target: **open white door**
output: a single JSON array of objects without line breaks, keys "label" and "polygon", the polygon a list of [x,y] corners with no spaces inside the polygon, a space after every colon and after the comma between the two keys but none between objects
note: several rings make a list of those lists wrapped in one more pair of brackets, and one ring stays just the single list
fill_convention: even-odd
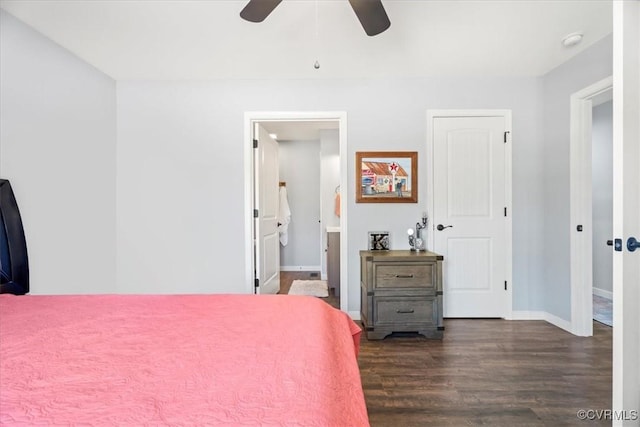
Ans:
[{"label": "open white door", "polygon": [[256,123],[254,130],[254,158],[254,183],[255,232],[254,236],[255,264],[256,292],[262,294],[277,294],[280,289],[280,258],[279,235],[277,223],[279,204],[279,175],[278,144],[263,127]]},{"label": "open white door", "polygon": [[507,284],[508,279],[509,239],[507,214],[508,194],[506,142],[509,126],[506,114],[493,116],[434,117],[430,122],[433,134],[433,231],[434,251],[444,256],[443,271],[444,290],[443,309],[445,317],[507,317],[509,310]]},{"label": "open white door", "polygon": [[636,242],[640,237],[640,9],[640,1],[613,1],[614,32],[613,37],[613,160],[614,164],[613,219],[613,231],[615,239],[613,262],[613,396],[612,403],[614,416],[612,425],[617,426],[638,425],[638,412],[640,404],[640,295],[640,247]]}]

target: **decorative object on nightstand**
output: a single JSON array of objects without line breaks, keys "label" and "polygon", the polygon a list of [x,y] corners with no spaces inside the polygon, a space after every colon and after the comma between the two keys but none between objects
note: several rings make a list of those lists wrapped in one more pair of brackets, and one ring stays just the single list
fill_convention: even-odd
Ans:
[{"label": "decorative object on nightstand", "polygon": [[372,231],[368,233],[368,248],[370,251],[385,250],[390,250],[389,231]]},{"label": "decorative object on nightstand", "polygon": [[428,222],[427,212],[423,212],[422,217],[422,222],[417,222],[416,225],[415,230],[410,228],[407,232],[408,236],[409,244],[412,251],[426,251],[426,229]]},{"label": "decorative object on nightstand", "polygon": [[361,267],[361,320],[368,339],[382,339],[394,332],[416,332],[428,338],[442,339],[444,330],[443,321],[442,256],[428,251],[392,250],[388,251],[360,251]]}]

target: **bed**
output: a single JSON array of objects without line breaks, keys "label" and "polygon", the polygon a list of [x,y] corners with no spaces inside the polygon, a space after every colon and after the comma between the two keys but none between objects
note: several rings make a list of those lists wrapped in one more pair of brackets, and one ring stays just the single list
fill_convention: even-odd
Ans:
[{"label": "bed", "polygon": [[357,360],[361,330],[346,314],[313,297],[278,295],[147,295],[19,296],[4,294],[0,296],[0,425],[235,425],[369,426]]},{"label": "bed", "polygon": [[22,222],[16,199],[9,181],[4,179],[0,179],[0,294],[6,293],[18,295],[29,293],[29,276],[28,257],[25,236]]}]

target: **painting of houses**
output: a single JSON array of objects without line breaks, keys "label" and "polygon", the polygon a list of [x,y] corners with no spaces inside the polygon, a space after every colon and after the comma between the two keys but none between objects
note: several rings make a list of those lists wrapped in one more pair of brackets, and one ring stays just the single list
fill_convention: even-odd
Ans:
[{"label": "painting of houses", "polygon": [[357,173],[356,171],[357,202],[405,203],[417,203],[417,152],[358,152],[356,161]]},{"label": "painting of houses", "polygon": [[408,197],[411,190],[409,175],[406,170],[402,165],[398,165],[394,175],[392,172],[394,161],[374,161],[362,161],[362,181],[363,191],[365,195],[388,195],[394,197]]}]

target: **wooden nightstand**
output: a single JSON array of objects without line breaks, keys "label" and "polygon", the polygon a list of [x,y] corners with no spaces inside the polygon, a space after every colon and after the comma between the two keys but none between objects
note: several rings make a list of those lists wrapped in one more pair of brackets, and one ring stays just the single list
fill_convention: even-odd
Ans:
[{"label": "wooden nightstand", "polygon": [[361,319],[368,339],[381,339],[394,332],[417,332],[428,338],[441,339],[443,335],[442,300],[443,296],[442,281],[442,264],[443,256],[427,251],[392,250],[390,251],[360,251],[361,267]]}]

